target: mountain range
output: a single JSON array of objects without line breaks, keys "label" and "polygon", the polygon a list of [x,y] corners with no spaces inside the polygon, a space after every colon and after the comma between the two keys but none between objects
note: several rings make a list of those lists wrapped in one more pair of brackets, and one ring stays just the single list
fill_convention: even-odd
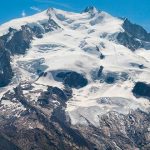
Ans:
[{"label": "mountain range", "polygon": [[32,16],[15,19],[0,25],[0,118],[0,149],[5,150],[150,150],[150,33],[139,25],[133,23],[126,18],[118,18],[96,8],[91,6],[80,13],[69,12],[53,8],[41,12]]}]

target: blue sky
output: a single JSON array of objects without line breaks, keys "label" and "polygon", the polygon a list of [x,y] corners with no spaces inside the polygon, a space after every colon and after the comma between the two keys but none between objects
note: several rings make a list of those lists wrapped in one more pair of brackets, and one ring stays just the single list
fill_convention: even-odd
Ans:
[{"label": "blue sky", "polygon": [[46,9],[50,7],[53,7],[71,11],[80,12],[85,9],[86,6],[94,6],[101,10],[103,10],[115,16],[122,17],[126,17],[130,19],[133,22],[141,25],[149,31],[150,31],[150,0],[1,0],[0,5],[0,24],[1,24],[11,19],[15,18],[22,17],[22,15],[31,15],[38,12]]}]

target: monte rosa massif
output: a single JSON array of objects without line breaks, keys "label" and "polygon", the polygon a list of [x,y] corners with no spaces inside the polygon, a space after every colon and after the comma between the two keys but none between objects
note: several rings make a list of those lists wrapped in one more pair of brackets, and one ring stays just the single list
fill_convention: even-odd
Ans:
[{"label": "monte rosa massif", "polygon": [[114,17],[107,13],[99,10],[94,7],[87,7],[83,12],[79,13],[69,12],[52,8],[32,16],[12,20],[4,24],[0,25],[0,149],[4,150],[150,150],[150,34],[142,27],[131,22],[126,18],[120,18]]}]

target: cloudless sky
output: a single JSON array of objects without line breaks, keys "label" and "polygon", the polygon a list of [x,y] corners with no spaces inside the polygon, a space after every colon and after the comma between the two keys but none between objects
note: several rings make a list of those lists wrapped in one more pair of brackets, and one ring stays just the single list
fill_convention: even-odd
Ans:
[{"label": "cloudless sky", "polygon": [[0,24],[1,24],[14,18],[22,17],[22,15],[31,15],[41,10],[41,11],[46,9],[50,7],[53,7],[65,10],[77,12],[81,12],[83,10],[88,6],[94,6],[101,10],[105,11],[111,14],[112,15],[119,17],[126,17],[130,19],[133,23],[136,23],[141,25],[150,32],[150,0],[1,0],[0,3]]}]

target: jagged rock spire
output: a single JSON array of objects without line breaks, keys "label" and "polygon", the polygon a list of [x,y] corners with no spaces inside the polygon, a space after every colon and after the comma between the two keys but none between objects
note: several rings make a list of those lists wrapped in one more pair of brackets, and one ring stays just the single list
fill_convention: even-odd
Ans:
[{"label": "jagged rock spire", "polygon": [[54,13],[54,8],[50,8],[48,9],[47,9],[46,13],[49,17],[50,19]]},{"label": "jagged rock spire", "polygon": [[99,11],[97,10],[96,7],[93,6],[89,6],[85,8],[84,12],[94,13]]}]

